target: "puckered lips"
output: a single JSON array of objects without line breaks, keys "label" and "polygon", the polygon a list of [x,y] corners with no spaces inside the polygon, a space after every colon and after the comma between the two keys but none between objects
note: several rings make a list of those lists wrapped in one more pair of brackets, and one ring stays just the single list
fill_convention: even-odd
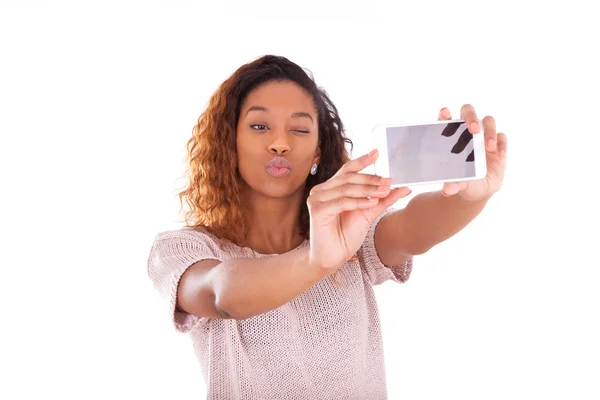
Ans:
[{"label": "puckered lips", "polygon": [[291,171],[291,165],[289,161],[283,157],[278,156],[274,158],[266,165],[266,169],[268,173],[272,176],[276,178],[281,178],[287,176]]}]

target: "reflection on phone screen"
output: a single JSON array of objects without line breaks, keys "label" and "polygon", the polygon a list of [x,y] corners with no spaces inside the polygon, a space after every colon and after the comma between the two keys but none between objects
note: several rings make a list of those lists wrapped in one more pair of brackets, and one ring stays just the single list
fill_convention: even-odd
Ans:
[{"label": "reflection on phone screen", "polygon": [[397,127],[387,127],[386,134],[388,151],[390,176],[394,182],[412,182],[437,181],[451,179],[472,178],[476,177],[475,162],[475,157],[472,134],[468,132],[466,122],[451,122],[438,124]]}]

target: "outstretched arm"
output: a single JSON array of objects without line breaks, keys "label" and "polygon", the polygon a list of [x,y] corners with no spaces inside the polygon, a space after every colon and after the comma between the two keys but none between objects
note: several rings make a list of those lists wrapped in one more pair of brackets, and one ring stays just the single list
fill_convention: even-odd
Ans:
[{"label": "outstretched arm", "polygon": [[459,196],[445,196],[439,192],[421,193],[413,198],[405,208],[385,216],[378,225],[375,232],[375,240],[376,248],[382,262],[386,265],[398,265],[414,255],[423,254],[436,245],[450,238],[469,224],[485,207],[487,200],[471,201],[466,200]]}]

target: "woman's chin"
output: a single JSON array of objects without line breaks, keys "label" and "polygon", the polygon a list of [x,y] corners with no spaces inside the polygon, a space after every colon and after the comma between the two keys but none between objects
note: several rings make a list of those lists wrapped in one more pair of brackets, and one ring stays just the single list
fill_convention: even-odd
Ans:
[{"label": "woman's chin", "polygon": [[249,185],[252,192],[259,195],[261,197],[265,197],[275,199],[288,199],[297,196],[303,196],[304,182],[295,184],[291,181],[286,181],[277,179],[279,180],[268,182],[261,182],[261,184],[255,185]]}]

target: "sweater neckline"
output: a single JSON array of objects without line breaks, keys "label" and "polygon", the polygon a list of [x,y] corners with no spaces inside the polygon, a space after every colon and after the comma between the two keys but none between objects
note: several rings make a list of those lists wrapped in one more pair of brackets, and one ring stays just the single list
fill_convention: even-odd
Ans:
[{"label": "sweater neckline", "polygon": [[[243,246],[242,249],[243,250],[252,256],[256,258],[268,257],[282,255],[278,253],[269,253],[267,254],[258,252],[253,249],[252,248]],[[289,250],[292,251],[297,250],[305,247],[309,245],[309,241],[308,239],[304,239],[302,243],[294,248],[295,249]]]}]

